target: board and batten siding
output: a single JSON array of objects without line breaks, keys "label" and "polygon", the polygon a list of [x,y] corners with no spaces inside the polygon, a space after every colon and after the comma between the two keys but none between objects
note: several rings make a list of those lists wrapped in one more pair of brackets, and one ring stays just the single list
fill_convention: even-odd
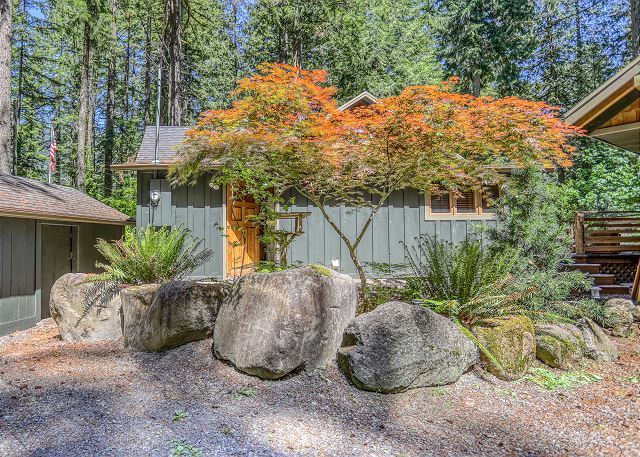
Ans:
[{"label": "board and batten siding", "polygon": [[31,219],[0,217],[0,336],[9,333],[17,329],[30,327],[40,320],[40,310],[37,298],[36,275],[36,221]]},{"label": "board and batten siding", "polygon": [[[136,223],[138,227],[144,227],[149,225],[160,226],[177,226],[182,225],[190,230],[193,236],[203,241],[201,246],[213,251],[213,258],[193,272],[191,278],[221,278],[223,274],[225,244],[224,231],[225,222],[224,201],[222,189],[213,189],[209,186],[207,177],[200,177],[194,185],[186,186],[178,186],[172,189],[163,174],[158,174],[155,178],[153,173],[138,172]],[[160,192],[160,200],[157,208],[152,208],[149,204],[151,190],[156,190]]]},{"label": "board and batten siding", "polygon": [[[479,224],[495,225],[493,220],[446,219],[430,220],[425,216],[425,196],[415,190],[405,190],[393,193],[375,216],[358,249],[358,256],[367,271],[371,272],[371,263],[396,265],[403,264],[405,260],[405,249],[403,245],[412,246],[419,235],[431,235],[439,239],[457,243],[476,232]],[[295,203],[289,208],[290,212],[311,212],[303,221],[304,234],[296,238],[288,249],[288,263],[311,263],[331,266],[332,259],[340,259],[340,270],[351,275],[356,275],[356,270],[345,245],[336,232],[325,219],[317,207],[309,203],[305,197],[289,192],[285,196],[285,201],[295,196]],[[350,208],[342,206],[333,206],[328,208],[327,212],[351,240],[355,239],[371,212],[370,208]],[[281,221],[280,228],[291,230],[289,221]]]},{"label": "board and batten siding", "polygon": [[[161,173],[155,179],[153,173],[138,172],[138,196],[136,220],[138,227],[167,225],[176,226],[181,224],[190,229],[195,237],[205,240],[203,245],[213,250],[213,258],[193,274],[193,278],[223,277],[226,244],[224,234],[225,221],[223,189],[210,189],[207,177],[201,177],[193,186],[179,186],[172,189]],[[425,216],[425,206],[424,195],[413,189],[393,193],[386,204],[380,208],[358,249],[359,258],[363,264],[377,263],[394,265],[403,264],[405,260],[405,251],[402,243],[412,246],[416,237],[425,234],[456,243],[473,233],[478,224],[486,223],[492,225],[493,221],[454,219],[428,220]],[[304,234],[297,236],[288,249],[288,263],[332,265],[332,259],[340,259],[340,271],[356,276],[356,271],[346,247],[335,231],[324,218],[318,208],[308,202],[306,198],[291,191],[284,195],[286,202],[295,195],[295,203],[289,208],[290,212],[311,212],[303,221]],[[331,206],[326,210],[353,241],[370,214],[371,208],[350,208],[342,206]],[[159,190],[161,197],[158,207],[154,209],[149,206],[150,190]],[[281,220],[278,225],[283,229],[292,230],[293,220]],[[366,270],[371,271],[370,264]]]}]

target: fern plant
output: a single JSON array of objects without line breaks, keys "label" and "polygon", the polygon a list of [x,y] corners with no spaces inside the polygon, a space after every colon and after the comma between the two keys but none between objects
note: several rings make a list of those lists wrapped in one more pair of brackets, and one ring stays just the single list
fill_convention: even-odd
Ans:
[{"label": "fern plant", "polygon": [[497,253],[491,251],[482,245],[479,240],[467,239],[456,245],[449,242],[439,241],[434,236],[423,235],[416,239],[417,244],[408,249],[405,245],[406,258],[423,296],[440,301],[455,301],[462,304],[467,303],[497,282],[506,278],[519,260],[519,251],[506,249]]},{"label": "fern plant", "polygon": [[88,277],[87,282],[95,283],[87,292],[83,313],[78,321],[85,317],[93,306],[106,306],[119,292],[123,286],[165,282],[182,279],[210,259],[213,253],[210,249],[200,249],[202,241],[192,237],[190,231],[182,226],[171,229],[165,226],[158,228],[150,226],[141,228],[127,228],[123,239],[111,242],[99,238],[96,248],[106,261],[96,263],[96,267],[104,271]]},{"label": "fern plant", "polygon": [[412,293],[419,295],[419,301],[425,306],[467,327],[481,319],[517,314],[526,315],[537,321],[571,321],[581,317],[593,318],[599,311],[595,305],[588,303],[565,301],[572,291],[578,289],[588,290],[591,284],[589,279],[580,272],[565,272],[554,270],[541,270],[523,258],[519,249],[503,245],[498,249],[493,245],[483,245],[479,240],[467,239],[456,245],[427,236],[418,237],[416,246],[406,250],[408,263],[413,273],[410,284]]}]

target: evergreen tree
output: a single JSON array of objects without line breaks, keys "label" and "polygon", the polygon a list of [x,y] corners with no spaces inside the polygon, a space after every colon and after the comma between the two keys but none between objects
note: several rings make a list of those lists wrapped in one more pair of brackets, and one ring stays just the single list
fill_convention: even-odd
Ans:
[{"label": "evergreen tree", "polygon": [[328,46],[326,67],[330,70],[331,83],[340,89],[339,96],[343,101],[351,98],[364,90],[368,90],[377,96],[385,96],[399,93],[405,86],[440,82],[442,77],[435,51],[435,45],[432,36],[430,5],[421,0],[358,0],[337,11],[328,30]]},{"label": "evergreen tree", "polygon": [[534,0],[443,0],[436,3],[436,7],[442,14],[437,23],[440,53],[449,75],[459,76],[464,88],[478,97],[483,89],[489,89],[501,95],[512,92],[515,85],[519,82],[521,65],[529,56],[533,48],[531,32],[535,17]]}]

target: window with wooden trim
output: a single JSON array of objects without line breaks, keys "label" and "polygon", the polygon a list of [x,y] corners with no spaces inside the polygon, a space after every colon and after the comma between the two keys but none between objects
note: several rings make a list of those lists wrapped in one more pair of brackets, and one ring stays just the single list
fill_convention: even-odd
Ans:
[{"label": "window with wooden trim", "polygon": [[450,192],[445,192],[443,193],[437,193],[431,194],[430,199],[430,204],[431,212],[435,214],[447,214],[451,213],[452,207],[451,203],[452,201]]},{"label": "window with wooden trim", "polygon": [[488,186],[482,190],[482,212],[489,213],[495,213],[495,208],[496,202],[500,195],[499,187],[496,185]]},{"label": "window with wooden trim", "polygon": [[498,186],[489,186],[480,191],[468,191],[455,193],[451,192],[435,192],[427,195],[427,218],[430,214],[435,217],[446,218],[447,216],[465,218],[491,218],[495,212],[495,203],[499,195],[499,190]]},{"label": "window with wooden trim", "polygon": [[476,200],[476,191],[469,191],[467,192],[463,192],[454,197],[455,199],[455,205],[456,213],[465,214],[472,214],[477,213]]}]

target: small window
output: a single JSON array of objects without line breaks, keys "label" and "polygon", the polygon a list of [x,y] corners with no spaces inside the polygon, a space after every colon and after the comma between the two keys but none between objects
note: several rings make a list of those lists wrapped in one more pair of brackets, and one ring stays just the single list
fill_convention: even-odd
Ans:
[{"label": "small window", "polygon": [[496,202],[499,196],[499,190],[498,186],[489,186],[483,189],[482,194],[482,211],[484,212],[491,213],[495,212],[495,208]]},{"label": "small window", "polygon": [[451,201],[449,191],[444,193],[437,193],[431,194],[431,213],[438,214],[447,214],[451,212]]},{"label": "small window", "polygon": [[475,195],[475,191],[470,191],[466,192],[463,192],[457,195],[456,200],[456,212],[458,213],[465,214],[476,213]]}]

